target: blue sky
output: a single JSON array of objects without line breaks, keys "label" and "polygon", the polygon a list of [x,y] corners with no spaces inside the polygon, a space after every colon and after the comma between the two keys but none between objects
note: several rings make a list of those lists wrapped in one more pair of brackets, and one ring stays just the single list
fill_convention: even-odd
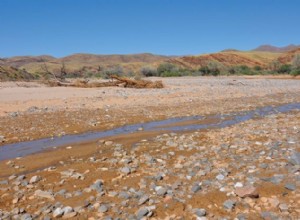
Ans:
[{"label": "blue sky", "polygon": [[18,55],[38,55],[47,54],[60,57],[75,53],[114,54],[127,54],[147,52],[168,55],[183,55],[215,52],[229,48],[244,50],[252,49],[262,44],[272,44],[278,46],[284,46],[291,43],[300,44],[300,0],[294,0],[0,0],[0,18],[1,22],[0,35],[0,57],[8,57]]}]

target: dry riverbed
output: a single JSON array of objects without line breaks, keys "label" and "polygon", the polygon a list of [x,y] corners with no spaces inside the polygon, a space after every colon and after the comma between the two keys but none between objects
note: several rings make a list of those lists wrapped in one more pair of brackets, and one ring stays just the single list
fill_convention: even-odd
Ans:
[{"label": "dry riverbed", "polygon": [[[76,143],[28,156],[0,162],[0,219],[53,219],[58,218],[81,219],[219,219],[299,219],[300,215],[300,110],[295,110],[285,113],[275,114],[249,120],[229,127],[199,131],[173,133],[163,132],[146,132],[141,128],[134,133],[115,136],[80,144]],[[153,90],[142,89],[108,88],[79,89],[73,88],[50,88],[30,83],[2,83],[0,90],[0,126],[1,145],[48,137],[58,137],[69,134],[112,129],[123,125],[183,116],[202,115],[206,116],[254,109],[265,106],[300,102],[300,80],[258,78],[246,79],[242,77],[198,78],[163,78],[166,88]]]}]

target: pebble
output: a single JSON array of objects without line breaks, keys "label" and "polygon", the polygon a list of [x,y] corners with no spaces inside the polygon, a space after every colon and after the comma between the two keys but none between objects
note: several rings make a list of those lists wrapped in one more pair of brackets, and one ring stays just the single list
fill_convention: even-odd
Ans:
[{"label": "pebble", "polygon": [[21,217],[21,220],[32,220],[33,219],[31,215],[27,213],[25,215],[24,213]]},{"label": "pebble", "polygon": [[201,191],[201,187],[197,182],[196,185],[195,183],[191,189],[192,192],[195,193],[199,191],[200,189]]},{"label": "pebble", "polygon": [[106,205],[102,205],[98,208],[98,212],[103,213],[107,212],[108,210],[108,206]]},{"label": "pebble", "polygon": [[67,206],[62,209],[62,210],[64,214],[67,214],[73,212],[73,208],[69,206]]},{"label": "pebble", "polygon": [[222,181],[220,180],[224,180],[225,176],[221,174],[220,174],[216,176],[216,179]]},{"label": "pebble", "polygon": [[197,208],[198,209],[193,209],[193,213],[198,217],[201,217],[206,216],[206,210],[205,209],[201,209]]},{"label": "pebble", "polygon": [[159,186],[155,188],[155,190],[157,194],[157,195],[161,196],[165,196],[163,195],[167,194],[167,189],[163,187]]},{"label": "pebble", "polygon": [[253,198],[258,198],[259,196],[259,195],[256,188],[252,186],[247,186],[243,187],[237,187],[235,190],[235,194],[242,198],[248,197]]},{"label": "pebble", "polygon": [[123,167],[123,169],[122,167],[120,171],[125,174],[127,175],[131,173],[131,171],[130,167]]},{"label": "pebble", "polygon": [[42,179],[40,176],[34,176],[30,179],[29,183],[32,184],[34,184],[38,182]]},{"label": "pebble", "polygon": [[223,204],[223,205],[225,209],[232,210],[235,206],[236,202],[231,200],[226,200]]},{"label": "pebble", "polygon": [[300,152],[295,152],[291,155],[290,159],[290,163],[292,163],[294,165],[300,165]]},{"label": "pebble", "polygon": [[279,208],[281,212],[285,212],[288,211],[289,208],[287,204],[285,204],[283,203],[279,205]]},{"label": "pebble", "polygon": [[136,217],[139,219],[143,218],[145,216],[149,213],[149,210],[147,208],[143,207],[139,209],[136,213]]},{"label": "pebble", "polygon": [[36,190],[34,194],[35,196],[45,198],[52,200],[54,200],[54,196],[53,193],[48,192],[40,190]]},{"label": "pebble", "polygon": [[113,141],[106,141],[103,143],[107,146],[109,146],[113,145]]},{"label": "pebble", "polygon": [[285,188],[289,190],[294,191],[296,190],[296,185],[292,183],[287,183],[286,185],[285,183]]},{"label": "pebble", "polygon": [[236,187],[234,188],[243,187],[243,183],[239,182],[238,182],[233,186]]},{"label": "pebble", "polygon": [[99,179],[95,181],[94,184],[93,183],[90,187],[90,189],[95,190],[99,193],[103,191],[103,181],[100,179]]},{"label": "pebble", "polygon": [[64,219],[74,218],[77,214],[77,212],[71,212],[69,213],[64,213],[63,218]]},{"label": "pebble", "polygon": [[145,195],[144,195],[139,199],[138,204],[139,205],[141,205],[147,202],[148,200],[149,202],[149,196]]},{"label": "pebble", "polygon": [[5,136],[1,135],[0,136],[0,142],[4,142],[5,140]]},{"label": "pebble", "polygon": [[56,218],[62,217],[64,213],[62,209],[60,208],[56,208],[53,213],[53,217]]}]

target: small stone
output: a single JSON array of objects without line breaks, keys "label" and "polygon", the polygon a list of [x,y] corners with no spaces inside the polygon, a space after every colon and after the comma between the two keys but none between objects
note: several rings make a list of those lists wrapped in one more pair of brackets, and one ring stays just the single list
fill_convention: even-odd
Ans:
[{"label": "small stone", "polygon": [[273,220],[278,219],[276,215],[274,213],[265,211],[261,213],[261,217],[266,220]]},{"label": "small stone", "polygon": [[69,213],[73,212],[73,208],[69,206],[67,206],[62,209],[62,210],[64,214],[64,215]]},{"label": "small stone", "polygon": [[94,184],[93,183],[90,187],[90,189],[95,190],[99,193],[103,191],[103,181],[100,179],[99,179],[95,181]]},{"label": "small stone", "polygon": [[289,161],[294,165],[300,165],[300,152],[294,152],[291,156]]},{"label": "small stone", "polygon": [[236,202],[231,200],[226,200],[223,204],[224,208],[227,209],[232,210],[235,206]]},{"label": "small stone", "polygon": [[113,141],[105,141],[104,145],[105,144],[107,146],[111,146],[113,143]]},{"label": "small stone", "polygon": [[238,182],[233,186],[236,188],[243,187],[243,183],[239,182]]},{"label": "small stone", "polygon": [[281,212],[287,212],[289,208],[287,204],[283,204],[283,203],[279,205],[279,208]]},{"label": "small stone", "polygon": [[199,191],[200,189],[201,191],[201,186],[197,183],[194,185],[193,186],[191,189],[192,192],[195,193]]},{"label": "small stone", "polygon": [[206,216],[206,210],[205,209],[201,209],[197,208],[198,209],[194,209],[193,212],[197,217],[201,217]]},{"label": "small stone", "polygon": [[139,205],[141,205],[147,202],[148,200],[149,202],[149,196],[145,195],[144,195],[139,199],[138,204]]},{"label": "small stone", "polygon": [[77,214],[77,212],[71,212],[63,215],[63,219],[65,219],[74,218]]},{"label": "small stone", "polygon": [[140,219],[147,215],[149,212],[149,210],[148,209],[143,207],[144,208],[140,208],[136,213],[137,218]]},{"label": "small stone", "polygon": [[27,214],[23,214],[21,217],[21,220],[32,220],[32,216],[30,214],[26,213]]},{"label": "small stone", "polygon": [[224,180],[225,176],[221,174],[220,174],[216,176],[216,179],[222,181],[220,180]]},{"label": "small stone", "polygon": [[167,189],[163,187],[159,186],[155,188],[155,192],[156,190],[157,195],[162,196],[163,196],[167,193]]},{"label": "small stone", "polygon": [[56,208],[53,213],[53,217],[55,218],[62,217],[64,213],[62,209],[60,208]]},{"label": "small stone", "polygon": [[40,176],[34,176],[30,179],[29,183],[32,184],[34,184],[38,182],[42,179]]},{"label": "small stone", "polygon": [[12,201],[13,205],[14,204],[18,203],[19,199],[20,198],[14,198]]},{"label": "small stone", "polygon": [[131,169],[128,167],[123,167],[123,169],[122,167],[120,171],[125,174],[127,175],[131,173]]},{"label": "small stone", "polygon": [[27,177],[25,175],[21,175],[17,177],[17,181],[20,181],[25,179]]},{"label": "small stone", "polygon": [[235,193],[237,195],[242,198],[248,197],[253,198],[258,198],[259,196],[259,195],[256,188],[252,186],[246,186],[244,187],[240,187],[236,188]]},{"label": "small stone", "polygon": [[98,210],[98,212],[104,213],[108,211],[108,207],[105,205],[101,205]]},{"label": "small stone", "polygon": [[0,136],[0,142],[4,142],[5,140],[5,136],[1,135]]},{"label": "small stone", "polygon": [[289,190],[294,191],[296,190],[296,185],[292,183],[287,183],[285,186],[285,188]]},{"label": "small stone", "polygon": [[278,206],[280,203],[278,199],[276,198],[269,198],[268,200],[271,205],[271,207],[275,208],[278,207]]},{"label": "small stone", "polygon": [[54,198],[53,193],[48,192],[40,190],[36,190],[34,194],[35,196],[45,198],[52,200],[54,200]]},{"label": "small stone", "polygon": [[0,180],[0,185],[8,185],[8,180],[2,180],[1,182]]},{"label": "small stone", "polygon": [[11,180],[15,179],[17,176],[16,175],[13,175],[9,176],[8,180],[10,181]]},{"label": "small stone", "polygon": [[119,198],[126,199],[126,200],[130,198],[130,196],[127,192],[121,191],[123,192],[120,192],[118,196]]}]

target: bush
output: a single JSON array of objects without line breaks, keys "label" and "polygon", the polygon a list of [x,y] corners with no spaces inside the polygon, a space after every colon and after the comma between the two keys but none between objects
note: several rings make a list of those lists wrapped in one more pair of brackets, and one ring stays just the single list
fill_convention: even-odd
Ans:
[{"label": "bush", "polygon": [[283,64],[285,65],[281,65],[278,70],[278,73],[285,74],[290,74],[291,70],[292,70],[292,66],[289,64]]},{"label": "bush", "polygon": [[207,65],[200,68],[199,71],[202,75],[209,75],[216,76],[221,74],[221,71],[225,69],[223,65],[221,63],[212,61],[213,62],[209,62]]},{"label": "bush", "polygon": [[292,68],[291,75],[296,76],[300,75],[300,54],[297,54],[292,61]]},{"label": "bush", "polygon": [[300,68],[296,68],[292,70],[290,74],[294,76],[299,76],[300,74]]},{"label": "bush", "polygon": [[157,69],[158,76],[162,76],[165,72],[165,74],[174,72],[178,72],[179,69],[178,68],[176,65],[169,63],[163,63],[159,65]]},{"label": "bush", "polygon": [[123,68],[120,66],[116,66],[109,68],[102,71],[102,75],[104,79],[109,79],[111,75],[115,75],[120,76],[124,73]]},{"label": "bush", "polygon": [[253,69],[256,71],[262,71],[262,67],[260,66],[255,66]]},{"label": "bush", "polygon": [[158,72],[156,68],[148,66],[144,67],[142,67],[140,73],[141,71],[142,75],[146,76],[144,77],[158,76]]}]

